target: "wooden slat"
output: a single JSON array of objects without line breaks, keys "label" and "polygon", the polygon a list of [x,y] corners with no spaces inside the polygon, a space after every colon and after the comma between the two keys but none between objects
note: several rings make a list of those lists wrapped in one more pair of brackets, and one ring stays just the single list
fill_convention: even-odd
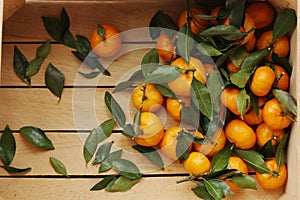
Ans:
[{"label": "wooden slat", "polygon": [[[46,134],[52,142],[55,147],[55,150],[49,151],[45,151],[35,147],[18,133],[14,134],[16,139],[17,149],[16,155],[11,165],[16,167],[23,168],[30,167],[33,169],[24,176],[37,176],[41,175],[45,176],[52,175],[57,175],[49,163],[49,157],[54,157],[62,161],[66,167],[69,175],[99,175],[98,170],[99,165],[92,165],[91,162],[86,166],[83,155],[83,145],[88,133],[82,133],[50,132],[46,132]],[[185,174],[187,173],[179,162],[174,162],[161,154],[164,160],[165,168],[164,172],[150,162],[138,152],[130,147],[135,144],[135,142],[119,133],[114,133],[111,137],[104,141],[104,143],[111,141],[114,141],[112,151],[123,149],[122,158],[130,160],[136,164],[143,174]],[[0,176],[11,176],[2,169],[0,169]],[[112,170],[105,173],[101,173],[101,175],[109,174],[113,174],[116,172]]]},{"label": "wooden slat", "polygon": [[[170,199],[200,199],[195,196],[191,190],[191,188],[195,187],[195,184],[191,183],[176,184],[177,181],[183,178],[181,177],[150,177],[148,178],[144,178],[129,191],[125,193],[110,193],[103,191],[89,191],[91,187],[101,180],[97,178],[59,179],[21,178],[1,178],[0,181],[1,185],[0,189],[0,193],[3,198],[7,200],[20,199],[20,200],[27,199],[70,199],[70,197],[75,198],[88,200],[89,199],[109,199],[113,200],[126,199],[141,199],[150,200],[157,199],[161,200]],[[250,200],[254,199],[259,200],[271,200],[278,199],[282,192],[282,188],[272,191],[265,191],[258,187],[258,191],[250,190],[243,190],[237,191],[235,195],[225,198],[228,200],[241,199],[246,200]]]},{"label": "wooden slat", "polygon": [[[49,38],[48,34],[45,30],[40,16],[46,16],[59,17],[63,7],[66,9],[70,17],[71,27],[70,26],[71,31],[74,35],[79,34],[89,37],[93,29],[97,27],[98,24],[105,23],[114,24],[121,31],[126,31],[132,29],[143,27],[148,27],[152,17],[159,9],[163,9],[170,6],[169,1],[164,0],[162,1],[146,1],[142,3],[139,1],[131,1],[124,3],[124,1],[116,1],[112,3],[109,1],[100,1],[86,2],[82,1],[75,3],[69,2],[34,2],[25,4],[16,14],[8,19],[4,24],[4,36],[3,41],[22,41],[43,41]],[[167,12],[174,20],[176,22],[180,13],[184,10],[184,2],[180,1],[174,1],[172,4],[172,9],[168,9]],[[149,35],[137,34],[129,35],[123,40],[130,41],[141,41],[150,40]]]},{"label": "wooden slat", "polygon": [[[32,77],[32,86],[45,86],[45,82],[44,78],[46,69],[48,64],[51,63],[59,69],[65,76],[65,86],[78,86],[76,85],[93,86],[99,85],[102,86],[112,86],[119,82],[122,77],[130,72],[130,70],[137,69],[140,65],[142,59],[146,52],[148,52],[150,48],[154,47],[154,44],[123,44],[122,50],[120,52],[116,57],[108,59],[101,59],[100,61],[110,72],[112,76],[104,76],[100,75],[96,78],[90,79],[85,78],[78,73],[79,70],[88,74],[92,70],[84,65],[71,53],[71,49],[62,45],[56,44],[52,44],[51,48],[51,52],[45,60],[38,74]],[[42,44],[3,44],[1,84],[3,86],[26,86],[26,84],[21,80],[17,76],[13,68],[14,46],[16,45],[20,50],[28,59],[29,61],[34,58],[37,47]]]},{"label": "wooden slat", "polygon": [[[96,127],[101,123],[112,117],[104,102],[104,96],[106,91],[110,91],[113,89],[101,88],[65,88],[63,92],[61,101],[57,103],[58,99],[48,89],[32,88],[0,88],[0,108],[1,112],[0,117],[0,129],[4,129],[7,123],[10,125],[11,129],[16,130],[24,126],[36,126],[44,130],[90,130]],[[114,96],[122,107],[127,117],[128,122],[132,123],[134,115],[136,111],[130,102],[131,91],[113,94]],[[167,128],[176,124],[176,122],[168,117],[166,111],[162,109],[158,114]]]}]

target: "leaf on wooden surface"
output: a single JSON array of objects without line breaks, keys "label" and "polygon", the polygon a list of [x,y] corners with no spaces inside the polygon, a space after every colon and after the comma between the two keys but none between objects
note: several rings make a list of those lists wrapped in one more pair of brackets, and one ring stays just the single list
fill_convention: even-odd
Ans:
[{"label": "leaf on wooden surface", "polygon": [[274,41],[280,37],[285,35],[289,32],[294,28],[295,28],[297,22],[297,18],[295,10],[287,8],[286,8],[279,13],[275,20],[273,30],[273,36],[272,40]]},{"label": "leaf on wooden surface", "polygon": [[110,182],[118,176],[116,175],[110,175],[104,178],[99,182],[93,186],[93,187],[89,190],[94,191],[105,189]]},{"label": "leaf on wooden surface", "polygon": [[134,145],[133,148],[139,152],[150,161],[161,169],[164,170],[164,164],[162,159],[157,150],[152,147],[147,147],[138,145]]},{"label": "leaf on wooden surface", "polygon": [[49,158],[51,165],[55,171],[59,174],[60,174],[64,175],[68,177],[68,175],[65,165],[59,160],[53,157],[51,157]]},{"label": "leaf on wooden surface", "polygon": [[12,132],[7,124],[6,126],[2,135],[1,134],[0,142],[0,146],[1,150],[0,157],[2,161],[5,165],[10,165],[15,155],[16,149],[16,144],[15,139]]},{"label": "leaf on wooden surface", "polygon": [[110,192],[123,192],[127,191],[133,187],[136,184],[141,180],[139,179],[131,179],[125,177],[125,176],[121,176],[116,179],[116,180],[110,182],[113,184],[108,184],[106,188],[105,187],[105,191]]},{"label": "leaf on wooden surface", "polygon": [[31,85],[31,81],[30,77],[26,77],[26,70],[29,63],[27,59],[19,49],[18,49],[16,45],[14,48],[14,70],[18,77],[21,79],[29,86]]},{"label": "leaf on wooden surface", "polygon": [[22,174],[27,173],[31,171],[31,170],[30,166],[29,168],[18,168],[10,166],[4,165],[5,166],[0,166],[0,167],[4,169],[10,174]]},{"label": "leaf on wooden surface", "polygon": [[112,140],[112,142],[108,142],[101,145],[98,149],[95,155],[95,161],[94,159],[93,164],[97,164],[102,162],[109,156],[113,142]]},{"label": "leaf on wooden surface", "polygon": [[20,129],[20,133],[32,144],[37,147],[47,150],[53,150],[55,149],[51,141],[41,129],[33,126],[25,126]]},{"label": "leaf on wooden surface", "polygon": [[45,74],[45,83],[47,87],[53,94],[61,99],[62,92],[64,87],[65,78],[63,73],[62,73],[55,67],[50,63],[47,68]]},{"label": "leaf on wooden surface", "polygon": [[111,162],[113,168],[117,171],[123,176],[129,179],[140,179],[142,175],[140,171],[136,165],[132,162],[128,160],[124,159],[115,159],[117,160],[113,160],[112,163]]},{"label": "leaf on wooden surface", "polygon": [[105,98],[104,96],[105,103],[107,107],[112,114],[114,118],[120,127],[124,128],[126,121],[126,119],[125,114],[121,107],[115,99],[109,92],[105,92]]}]

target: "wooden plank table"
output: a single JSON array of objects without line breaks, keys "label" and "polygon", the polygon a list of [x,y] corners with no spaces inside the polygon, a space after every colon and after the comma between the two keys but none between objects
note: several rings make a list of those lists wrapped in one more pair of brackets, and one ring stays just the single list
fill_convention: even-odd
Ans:
[{"label": "wooden plank table", "polygon": [[[8,175],[4,170],[0,170],[0,199],[94,199],[98,198],[107,199],[198,199],[191,191],[193,183],[175,184],[178,180],[182,179],[188,175],[180,163],[168,161],[168,158],[163,158],[169,163],[164,171],[156,169],[144,158],[128,149],[133,142],[119,133],[119,128],[115,127],[115,132],[112,138],[118,147],[127,149],[131,160],[136,162],[143,172],[144,176],[140,182],[129,191],[125,193],[110,193],[103,191],[90,192],[90,188],[106,175],[116,173],[112,171],[101,174],[97,173],[97,166],[86,165],[82,154],[83,142],[89,131],[111,117],[103,100],[105,91],[110,91],[126,73],[140,65],[143,55],[154,45],[148,36],[127,35],[123,42],[123,48],[137,49],[123,55],[110,64],[108,70],[112,73],[111,77],[103,76],[95,85],[94,81],[78,77],[78,71],[81,65],[68,48],[56,43],[52,43],[51,52],[37,75],[32,78],[32,88],[28,88],[15,74],[13,68],[13,50],[15,45],[30,59],[34,57],[36,48],[43,42],[50,38],[42,24],[41,16],[58,16],[62,8],[66,8],[71,20],[71,32],[87,36],[101,22],[116,24],[121,31],[148,26],[150,19],[158,9],[167,10],[170,1],[164,0],[157,2],[146,0],[138,3],[134,0],[125,1],[49,1],[28,1],[12,16],[3,25],[3,30],[0,99],[0,128],[2,133],[6,123],[13,130],[17,145],[17,152],[11,166],[24,167],[32,167],[32,171],[27,174],[19,176]],[[19,128],[28,125],[36,126],[46,131],[47,136],[51,139],[56,149],[52,151],[42,151],[29,144],[18,132]],[[50,62],[63,72],[66,78],[65,85],[61,101],[57,103],[57,98],[45,87],[44,76],[46,65]],[[248,190],[239,190],[235,196],[228,197],[225,199],[258,199],[269,200],[278,199],[283,192],[284,188],[273,191],[266,191],[258,187],[258,191]],[[66,178],[56,174],[49,162],[49,156],[57,157],[66,165],[70,178]],[[175,19],[184,8],[182,2],[175,0],[167,13]],[[74,98],[75,91],[84,94],[92,95],[96,104],[90,105],[90,98],[82,96],[80,100]],[[77,118],[76,113],[79,106],[81,118]],[[90,120],[91,115],[94,119]],[[168,121],[169,125],[173,123]]]}]

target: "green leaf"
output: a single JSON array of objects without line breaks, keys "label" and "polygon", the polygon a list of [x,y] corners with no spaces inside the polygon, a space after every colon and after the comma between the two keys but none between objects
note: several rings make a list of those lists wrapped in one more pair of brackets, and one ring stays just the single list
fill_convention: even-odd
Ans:
[{"label": "green leaf", "polygon": [[285,57],[278,57],[278,55],[277,54],[273,52],[272,55],[272,61],[277,64],[281,66],[286,70],[288,75],[291,76],[292,72],[292,67],[287,58]]},{"label": "green leaf", "polygon": [[257,172],[261,174],[266,173],[272,173],[268,168],[265,163],[262,155],[257,152],[253,151],[254,150],[249,150],[233,149],[233,152],[234,154],[242,159],[254,168]]},{"label": "green leaf", "polygon": [[234,195],[234,192],[232,191],[230,186],[223,181],[225,180],[213,179],[213,181],[221,187],[223,191],[224,196],[230,195]]},{"label": "green leaf", "polygon": [[112,114],[114,118],[120,127],[124,128],[126,121],[125,113],[124,112],[121,107],[111,94],[109,92],[105,92],[105,102],[107,107]]},{"label": "green leaf", "polygon": [[139,152],[150,161],[161,169],[164,170],[164,164],[162,159],[157,150],[152,147],[147,147],[138,145],[134,145],[133,148]]},{"label": "green leaf", "polygon": [[230,25],[232,25],[238,28],[240,28],[242,26],[244,17],[244,11],[246,0],[231,0],[226,2],[226,8],[231,10],[230,13],[229,17],[230,19]]},{"label": "green leaf", "polygon": [[220,112],[220,108],[221,102],[220,98],[219,98],[222,92],[222,89],[224,85],[222,78],[220,74],[214,71],[212,71],[207,79],[206,84],[207,87],[209,91],[212,105],[214,111],[218,113]]},{"label": "green leaf", "polygon": [[51,165],[55,171],[59,174],[60,174],[64,175],[68,177],[68,175],[65,165],[59,160],[53,157],[51,157],[49,158]]},{"label": "green leaf", "polygon": [[154,64],[158,64],[159,62],[159,56],[157,51],[156,48],[152,48],[150,51],[145,54],[142,60],[141,64],[144,65],[154,63]]},{"label": "green leaf", "polygon": [[27,173],[31,171],[31,168],[24,168],[20,169],[22,168],[16,168],[11,166],[3,165],[5,166],[0,166],[0,167],[4,169],[10,174],[22,174]]},{"label": "green leaf", "polygon": [[161,66],[159,67],[158,67],[150,73],[145,76],[145,82],[152,83],[160,84],[162,83],[166,83],[174,80],[179,77],[180,73],[180,68],[179,68],[175,66]]},{"label": "green leaf", "polygon": [[197,49],[203,54],[207,56],[218,56],[224,54],[221,51],[212,45],[211,44],[202,42],[203,43],[198,43],[197,45]]},{"label": "green leaf", "polygon": [[121,176],[117,178],[110,187],[106,187],[105,190],[108,192],[123,192],[127,191],[133,187],[134,185],[138,183],[140,179],[130,179],[123,176]]},{"label": "green leaf", "polygon": [[105,189],[110,182],[118,176],[116,175],[110,175],[104,178],[99,182],[93,186],[90,190],[91,191],[95,191]]},{"label": "green leaf", "polygon": [[64,31],[61,26],[60,21],[60,20],[48,17],[46,17],[42,16],[42,20],[45,28],[48,33],[50,34],[53,39],[59,42],[63,41],[62,40],[62,36]]},{"label": "green leaf", "polygon": [[101,142],[108,138],[111,134],[114,127],[114,119],[109,119],[101,124],[100,126],[92,130],[86,140],[84,146],[83,153],[86,163],[86,164],[90,161],[94,154],[97,148],[97,145]]},{"label": "green leaf", "polygon": [[267,142],[260,148],[259,153],[263,155],[265,158],[269,158],[273,156],[274,150],[274,146],[272,145],[272,141],[273,139],[272,138]]},{"label": "green leaf", "polygon": [[106,160],[101,163],[100,164],[98,171],[98,173],[106,172],[107,171],[111,169],[112,169],[112,165],[107,161]]},{"label": "green leaf", "polygon": [[80,74],[84,77],[88,79],[92,79],[98,76],[101,72],[99,71],[92,71],[94,72],[87,73],[79,72],[79,74]]},{"label": "green leaf", "polygon": [[63,74],[55,67],[50,63],[47,68],[46,70],[45,77],[45,83],[48,89],[56,96],[60,98],[61,98],[62,93],[64,85],[65,78]]},{"label": "green leaf", "polygon": [[290,133],[288,133],[284,135],[281,139],[277,147],[275,155],[276,162],[278,166],[278,171],[281,166],[281,165],[286,162],[286,147],[288,142],[289,134]]},{"label": "green leaf", "polygon": [[248,107],[250,103],[250,97],[247,93],[245,89],[242,89],[239,94],[237,98],[237,106],[238,110],[241,115],[242,120],[244,115],[245,114]]},{"label": "green leaf", "polygon": [[113,160],[111,164],[112,164],[113,168],[117,171],[123,176],[129,179],[140,179],[142,175],[140,171],[136,165],[132,162],[128,160],[124,159],[115,159],[117,160]]},{"label": "green leaf", "polygon": [[132,125],[130,124],[126,124],[123,129],[122,132],[122,134],[126,136],[126,137],[133,138],[131,139],[135,138],[136,134]]},{"label": "green leaf", "polygon": [[170,98],[179,99],[179,97],[168,87],[167,86],[167,85],[158,84],[154,84],[155,88],[159,91],[159,93],[166,97]]},{"label": "green leaf", "polygon": [[28,77],[26,77],[26,70],[29,63],[27,59],[17,47],[16,45],[14,48],[14,70],[15,72],[18,76],[21,79],[28,85],[30,86],[30,78]]},{"label": "green leaf", "polygon": [[244,34],[245,33],[241,33],[239,28],[234,27],[236,26],[228,25],[219,25],[215,26],[212,26],[212,27],[205,30],[200,33],[200,36],[207,37],[213,37],[217,36],[218,37],[222,37],[228,39],[235,39],[240,36],[243,36]]},{"label": "green leaf", "polygon": [[10,165],[15,155],[16,149],[16,144],[15,139],[12,132],[9,127],[7,124],[2,135],[1,134],[0,145],[1,150],[0,157],[2,161],[5,165]]},{"label": "green leaf", "polygon": [[269,53],[269,49],[267,48],[266,48],[259,51],[251,53],[248,57],[246,57],[242,64],[241,68],[238,72],[233,74],[230,78],[230,79],[232,83],[240,88],[244,88],[250,77],[253,72],[254,72],[256,66],[257,67]]},{"label": "green leaf", "polygon": [[143,134],[140,128],[140,121],[142,109],[142,107],[139,109],[138,109],[134,116],[133,123],[133,129],[135,133],[135,137],[137,135],[139,135]]},{"label": "green leaf", "polygon": [[272,93],[276,98],[280,104],[280,105],[283,110],[285,114],[289,114],[290,113],[294,115],[295,116],[297,116],[297,102],[291,94],[285,91],[278,89],[274,89],[273,88]]},{"label": "green leaf", "polygon": [[[166,14],[165,14],[160,10],[158,10],[154,16],[152,18],[149,25],[150,29],[149,28],[150,35],[153,40],[157,38],[160,34],[162,30],[157,28],[164,28],[163,30],[172,38],[175,32],[178,28],[177,26],[170,17]],[[172,31],[167,31],[168,29]]]},{"label": "green leaf", "polygon": [[211,165],[211,172],[214,172],[219,171],[225,169],[228,164],[230,156],[230,148],[226,148],[216,153],[213,157]]},{"label": "green leaf", "polygon": [[231,178],[227,180],[229,180],[234,183],[234,184],[240,188],[244,189],[248,188],[246,189],[255,189],[255,190],[257,189],[256,184],[256,180],[253,178],[247,175],[243,174],[242,174],[238,176],[234,176]]},{"label": "green leaf", "polygon": [[93,164],[97,164],[102,162],[109,156],[110,152],[113,142],[114,141],[110,142],[109,142],[101,145],[98,149],[95,155],[95,161],[94,159]]},{"label": "green leaf", "polygon": [[209,194],[205,188],[198,186],[199,187],[192,188],[192,190],[196,196],[205,200],[214,200],[214,198]]},{"label": "green leaf", "polygon": [[53,150],[55,149],[51,141],[40,128],[35,127],[31,126],[25,126],[20,129],[20,133],[32,144],[37,147],[47,150]]},{"label": "green leaf", "polygon": [[106,159],[102,162],[101,163],[98,171],[99,173],[107,171],[111,169],[112,169],[112,164],[111,164],[113,160],[117,160],[121,158],[122,153],[122,149],[115,151],[109,154]]},{"label": "green leaf", "polygon": [[236,47],[229,57],[233,64],[238,67],[242,65],[243,62],[247,55],[247,50],[245,45],[240,46]]},{"label": "green leaf", "polygon": [[224,194],[223,195],[223,190],[218,183],[213,180],[205,180],[204,178],[204,184],[206,188],[206,189],[211,196],[216,200],[220,200],[222,199]]},{"label": "green leaf", "polygon": [[99,24],[98,23],[97,30],[97,34],[104,39],[106,39],[104,37],[105,33],[105,29]]},{"label": "green leaf", "polygon": [[199,126],[200,114],[198,110],[196,110],[196,108],[189,106],[183,106],[180,112],[180,122],[183,124],[185,124],[192,125],[196,130]]},{"label": "green leaf", "polygon": [[[85,36],[77,35],[76,34],[77,41],[75,42],[76,46],[76,50],[79,52],[83,55],[84,55],[84,58],[88,57],[87,56],[91,58],[94,58],[92,53],[92,49],[89,41]],[[94,57],[97,58],[97,56]]]},{"label": "green leaf", "polygon": [[279,13],[275,20],[273,30],[273,41],[274,41],[282,36],[283,36],[293,29],[296,25],[297,21],[297,18],[295,10],[286,8]]},{"label": "green leaf", "polygon": [[193,34],[190,28],[187,27],[187,24],[185,24],[180,28],[179,32],[178,37],[176,41],[176,47],[178,51],[180,56],[183,57],[186,62],[189,63],[190,56],[193,49],[194,43]]},{"label": "green leaf", "polygon": [[179,161],[181,162],[187,159],[189,155],[190,151],[190,142],[188,142],[186,138],[182,135],[180,133],[179,136],[177,138],[176,151],[176,155]]},{"label": "green leaf", "polygon": [[208,88],[195,78],[193,78],[191,85],[191,97],[192,101],[203,114],[204,115],[209,119],[211,120],[212,118],[212,111],[213,111],[211,99],[209,90],[208,89]]},{"label": "green leaf", "polygon": [[137,83],[130,81],[125,81],[117,84],[112,92],[113,93],[119,92],[131,87],[135,85]]},{"label": "green leaf", "polygon": [[50,40],[47,40],[47,41],[37,48],[36,54],[36,58],[40,57],[44,59],[49,55],[51,48]]},{"label": "green leaf", "polygon": [[68,30],[70,25],[70,21],[67,13],[65,9],[66,8],[63,8],[61,14],[61,21],[60,25],[61,23],[61,28],[63,32],[67,31]]},{"label": "green leaf", "polygon": [[210,179],[215,179],[223,177],[229,177],[241,174],[241,172],[235,169],[224,169],[222,170],[221,170],[213,172],[207,174],[201,175],[201,177],[207,179],[207,180]]},{"label": "green leaf", "polygon": [[38,57],[29,62],[28,67],[27,65],[25,76],[27,77],[31,77],[38,73],[40,69],[43,62],[44,58],[40,57]]},{"label": "green leaf", "polygon": [[250,93],[250,97],[252,105],[252,111],[253,109],[257,117],[258,115],[259,117],[259,104],[258,97],[252,93]]}]

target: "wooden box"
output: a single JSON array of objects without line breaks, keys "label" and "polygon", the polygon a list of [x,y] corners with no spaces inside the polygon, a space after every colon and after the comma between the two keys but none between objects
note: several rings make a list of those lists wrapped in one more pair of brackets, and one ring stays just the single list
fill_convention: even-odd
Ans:
[{"label": "wooden box", "polygon": [[[0,170],[0,199],[98,199],[199,199],[191,192],[192,183],[176,184],[176,181],[185,177],[186,173],[179,163],[173,163],[167,166],[165,171],[157,170],[147,172],[141,181],[129,191],[125,193],[110,193],[103,191],[89,191],[91,187],[112,171],[102,174],[97,173],[98,168],[90,165],[86,166],[82,153],[83,143],[81,138],[85,138],[90,130],[95,128],[97,124],[110,118],[110,114],[105,105],[103,99],[105,91],[111,91],[121,77],[139,65],[143,56],[153,45],[149,36],[130,35],[124,39],[124,44],[135,49],[114,60],[108,68],[113,75],[109,77],[103,77],[95,84],[92,80],[79,81],[82,85],[78,87],[78,71],[82,63],[76,59],[69,48],[56,43],[52,43],[50,55],[44,62],[39,73],[32,78],[32,87],[28,88],[15,74],[13,68],[13,62],[14,46],[16,46],[30,59],[34,58],[36,48],[50,37],[43,27],[41,16],[59,17],[61,10],[65,8],[69,15],[71,23],[70,32],[89,37],[92,30],[100,23],[113,23],[122,31],[134,29],[148,26],[150,19],[158,9],[165,11],[175,20],[183,9],[185,9],[185,1],[162,0],[158,1],[146,0],[113,0],[109,1],[101,0],[72,0],[59,1],[55,0],[4,0],[4,12],[1,4],[0,11],[4,13],[3,20],[1,60],[0,109],[0,127],[2,131],[7,123],[14,132],[17,145],[17,151],[12,165],[22,168],[32,167],[32,171],[26,175],[18,176],[8,175],[4,170]],[[295,200],[300,199],[300,151],[298,146],[300,142],[299,132],[300,128],[299,123],[294,123],[289,143],[288,154],[288,181],[285,187],[272,191],[266,191],[259,187],[257,191],[251,190],[243,190],[236,192],[236,195],[227,197],[226,199],[255,199],[268,200],[274,199]],[[19,128],[27,125],[36,126],[44,130],[57,148],[53,151],[42,151],[30,145],[18,132]],[[46,65],[50,62],[63,72],[66,78],[65,85],[61,101],[57,103],[57,98],[45,87],[44,76]],[[73,110],[74,98],[74,92],[77,88],[95,96],[94,100],[97,104],[95,110],[96,122],[89,120],[89,111],[95,107],[87,106],[83,112],[84,123],[78,126]],[[293,66],[293,75],[291,79],[291,92],[297,100],[298,105],[300,105],[300,90],[296,86],[300,76],[299,69],[299,17],[298,24],[291,37],[291,51],[290,62]],[[66,165],[70,178],[57,175],[49,163],[49,156],[57,157]],[[284,7],[294,8],[299,16],[298,4],[298,0],[269,0],[279,10]],[[131,144],[123,137],[114,136],[116,141],[120,145]],[[84,96],[79,103],[85,103]],[[140,163],[147,162],[141,159]]]}]

